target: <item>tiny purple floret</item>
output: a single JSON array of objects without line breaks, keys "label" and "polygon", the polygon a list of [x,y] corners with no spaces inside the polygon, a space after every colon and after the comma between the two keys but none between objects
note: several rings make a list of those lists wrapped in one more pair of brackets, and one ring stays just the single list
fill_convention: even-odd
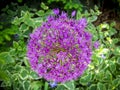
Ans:
[{"label": "tiny purple floret", "polygon": [[94,48],[98,49],[100,45],[99,41],[96,41],[94,44]]},{"label": "tiny purple floret", "polygon": [[76,11],[73,11],[71,15],[71,17],[74,17],[76,15]]},{"label": "tiny purple floret", "polygon": [[59,14],[59,9],[57,8],[58,9],[53,9],[54,14],[57,15]]}]

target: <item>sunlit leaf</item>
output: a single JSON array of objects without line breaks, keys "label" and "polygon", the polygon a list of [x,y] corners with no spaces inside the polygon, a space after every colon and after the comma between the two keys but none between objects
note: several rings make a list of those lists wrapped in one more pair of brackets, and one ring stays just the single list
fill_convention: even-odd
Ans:
[{"label": "sunlit leaf", "polygon": [[11,80],[10,79],[9,75],[8,74],[4,69],[3,71],[0,67],[0,80],[7,81]]},{"label": "sunlit leaf", "polygon": [[44,5],[46,4],[42,2],[41,4],[41,8],[44,8],[42,9],[47,10],[48,8],[48,6]]},{"label": "sunlit leaf", "polygon": [[39,16],[43,16],[45,12],[43,11],[45,10],[39,10],[39,11],[35,13]]},{"label": "sunlit leaf", "polygon": [[0,64],[5,64],[14,63],[15,62],[13,58],[10,56],[9,52],[3,52],[1,53],[0,54]]},{"label": "sunlit leaf", "polygon": [[74,81],[73,80],[68,82],[67,82],[61,85],[65,86],[68,90],[75,90]]},{"label": "sunlit leaf", "polygon": [[99,82],[97,85],[97,90],[106,90],[106,88],[104,84]]},{"label": "sunlit leaf", "polygon": [[89,90],[97,90],[97,85],[96,84],[92,84],[88,89]]},{"label": "sunlit leaf", "polygon": [[89,83],[92,78],[92,74],[90,73],[80,78],[80,83],[83,85],[87,85],[88,81]]},{"label": "sunlit leaf", "polygon": [[39,81],[35,81],[31,83],[31,89],[34,90],[40,90],[40,89],[43,84],[43,83]]}]

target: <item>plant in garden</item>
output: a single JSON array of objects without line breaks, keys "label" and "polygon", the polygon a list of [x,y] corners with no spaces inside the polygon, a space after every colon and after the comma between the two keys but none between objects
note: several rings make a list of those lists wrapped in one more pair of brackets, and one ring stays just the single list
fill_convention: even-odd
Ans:
[{"label": "plant in garden", "polygon": [[[65,82],[74,79],[76,79],[81,76],[88,66],[88,65],[91,61],[92,49],[92,36],[89,32],[85,31],[85,28],[87,24],[87,22],[85,18],[79,19],[81,20],[77,20],[70,18],[68,18],[66,13],[65,12],[61,12],[60,16],[59,14],[59,9],[53,9],[55,16],[49,16],[47,21],[42,24],[43,25],[39,27],[31,34],[30,35],[30,39],[28,43],[28,50],[27,55],[29,59],[32,69],[37,72],[39,76],[43,77],[47,80],[50,81],[61,82]],[[75,11],[72,13],[72,17],[75,15]]]},{"label": "plant in garden", "polygon": [[[114,28],[115,23],[99,23],[99,25],[94,26],[93,22],[97,20],[97,18],[100,13],[97,7],[93,8],[95,9],[85,10],[84,12],[84,8],[80,8],[85,4],[74,3],[72,2],[80,0],[70,0],[73,1],[68,3],[68,0],[47,0],[52,2],[50,5],[44,1],[41,5],[40,3],[41,7],[39,11],[38,8],[31,8],[25,5],[24,6],[14,5],[9,6],[12,8],[6,8],[5,12],[11,12],[11,14],[8,14],[7,17],[13,16],[16,18],[8,18],[14,22],[7,22],[11,25],[18,28],[5,27],[6,23],[1,23],[0,28],[1,30],[4,28],[9,28],[9,30],[4,30],[0,32],[2,36],[7,37],[5,32],[10,31],[14,31],[14,33],[11,33],[10,36],[14,35],[16,39],[12,41],[13,46],[7,48],[10,50],[6,51],[0,53],[0,82],[2,82],[0,86],[7,90],[65,90],[112,90],[110,89],[116,90],[120,90],[120,73],[119,75],[120,69],[120,49],[119,45],[120,39],[120,34]],[[60,83],[53,78],[48,81],[44,80],[41,76],[46,79],[46,75],[50,75],[51,71],[54,77],[57,72],[57,75],[61,77],[58,78],[66,77],[65,73],[66,74],[72,78],[77,74],[73,74],[78,70],[83,70],[83,74],[76,76],[76,80],[73,80],[67,79],[62,82],[68,81],[64,83]],[[58,8],[64,9],[63,8],[67,11],[68,15],[64,13],[60,13],[59,9],[54,10],[54,15],[49,17],[46,19],[47,16],[53,14],[51,11],[51,5],[55,5],[52,1],[59,3],[60,1],[65,2],[63,6]],[[30,50],[35,51],[30,53],[30,61],[33,68],[32,71],[26,56],[27,43],[31,46]],[[87,57],[89,53],[85,53],[89,48],[92,52],[92,57],[89,55],[90,61],[89,58],[87,63]],[[77,65],[79,65],[78,61],[84,61],[80,64],[84,66],[88,69],[81,68]],[[92,38],[86,40],[86,33],[91,36],[92,34]],[[27,41],[29,33],[33,32],[30,36],[29,43]],[[90,47],[87,45],[84,45],[85,41],[88,45],[90,40]],[[8,44],[5,39],[1,42]],[[78,37],[83,38],[84,42],[80,39],[78,40]],[[83,57],[78,57],[79,52]],[[73,9],[77,10],[71,13],[70,13]],[[79,21],[79,29],[77,25],[76,25]],[[97,48],[92,49],[92,45]],[[38,28],[34,31],[33,31],[34,28]],[[77,43],[77,40],[82,41]],[[33,42],[30,45],[30,41]],[[58,41],[60,43],[54,43]],[[54,73],[55,70],[59,70],[57,71]],[[34,58],[31,60],[32,56]],[[79,4],[79,7],[76,6]],[[81,9],[83,10],[81,13]],[[61,16],[62,14],[62,18],[60,18]],[[78,32],[79,30],[79,34],[77,34]],[[5,48],[7,47],[3,45]],[[76,73],[79,74],[79,72]],[[83,24],[84,21],[84,26]]]}]

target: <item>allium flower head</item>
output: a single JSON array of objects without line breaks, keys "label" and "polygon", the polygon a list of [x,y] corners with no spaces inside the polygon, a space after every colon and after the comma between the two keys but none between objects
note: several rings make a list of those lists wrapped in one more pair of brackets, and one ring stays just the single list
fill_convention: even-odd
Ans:
[{"label": "allium flower head", "polygon": [[68,18],[66,13],[62,11],[61,15],[54,14],[56,15],[54,16],[49,16],[46,22],[43,23],[42,26],[38,27],[30,36],[30,39],[28,43],[28,50],[27,55],[29,59],[32,69],[38,73],[38,75],[44,78],[49,81],[58,82],[65,82],[74,79],[76,79],[81,76],[86,69],[88,65],[91,61],[92,47],[92,37],[90,33],[84,30],[87,24],[87,22],[85,18],[79,20],[71,19],[73,18]]}]

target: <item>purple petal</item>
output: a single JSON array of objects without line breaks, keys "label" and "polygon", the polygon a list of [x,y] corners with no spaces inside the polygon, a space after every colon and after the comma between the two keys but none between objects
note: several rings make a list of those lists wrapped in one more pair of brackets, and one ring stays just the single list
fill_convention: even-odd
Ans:
[{"label": "purple petal", "polygon": [[71,15],[73,18],[75,16],[76,12],[77,11],[73,11]]},{"label": "purple petal", "polygon": [[59,9],[57,8],[58,9],[53,9],[54,14],[57,15],[59,14]]},{"label": "purple petal", "polygon": [[60,17],[63,18],[67,18],[67,14],[64,12],[62,12]]},{"label": "purple petal", "polygon": [[94,44],[94,48],[98,49],[98,48],[100,45],[99,41],[96,41]]},{"label": "purple petal", "polygon": [[79,25],[83,28],[85,28],[87,24],[87,22],[86,18],[83,18],[79,20]]}]

